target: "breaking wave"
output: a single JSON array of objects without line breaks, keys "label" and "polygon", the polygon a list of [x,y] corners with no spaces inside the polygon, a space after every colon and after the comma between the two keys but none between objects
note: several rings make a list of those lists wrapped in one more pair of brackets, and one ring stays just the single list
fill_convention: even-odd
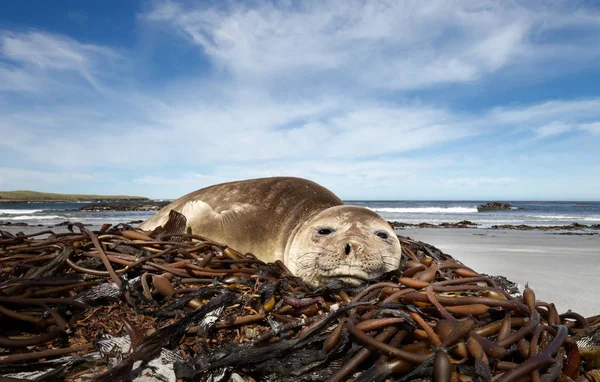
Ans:
[{"label": "breaking wave", "polygon": [[42,220],[61,219],[68,219],[64,216],[56,215],[40,215],[36,216],[26,215],[20,215],[22,216],[18,216],[4,217],[0,219],[5,220]]},{"label": "breaking wave", "polygon": [[31,214],[41,212],[44,210],[34,209],[30,210],[20,209],[0,209],[0,214],[12,215],[15,214],[21,215],[22,214]]}]

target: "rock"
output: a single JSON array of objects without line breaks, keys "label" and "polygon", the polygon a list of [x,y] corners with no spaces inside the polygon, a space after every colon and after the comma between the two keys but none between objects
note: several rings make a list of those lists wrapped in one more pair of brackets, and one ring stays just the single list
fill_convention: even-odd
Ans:
[{"label": "rock", "polygon": [[7,222],[1,222],[0,220],[0,226],[20,226],[18,227],[28,226],[28,223],[22,222],[14,222],[14,223],[9,221]]},{"label": "rock", "polygon": [[478,206],[477,208],[478,212],[481,212],[493,210],[503,210],[512,209],[512,205],[511,205],[507,203],[491,202],[486,203],[488,204]]},{"label": "rock", "polygon": [[397,229],[403,229],[406,227],[415,226],[412,224],[406,223],[394,221],[388,221],[388,222],[392,228]]},{"label": "rock", "polygon": [[464,220],[456,223],[448,222],[440,223],[439,225],[440,227],[449,228],[474,228],[478,225],[477,224],[467,220]]},{"label": "rock", "polygon": [[408,223],[400,222],[387,222],[395,229],[402,229],[406,227],[431,228],[475,228],[478,224],[472,222],[467,220],[464,220],[459,222],[444,222],[437,225],[429,223],[424,222],[417,224]]}]

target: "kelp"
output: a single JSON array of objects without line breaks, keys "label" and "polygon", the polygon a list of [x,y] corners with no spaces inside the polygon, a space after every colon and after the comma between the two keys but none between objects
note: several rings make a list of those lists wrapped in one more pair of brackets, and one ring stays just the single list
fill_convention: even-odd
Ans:
[{"label": "kelp", "polygon": [[107,381],[142,379],[212,381],[383,381],[433,380],[438,381],[513,381],[522,378],[541,381],[598,380],[600,364],[600,316],[586,318],[572,311],[560,314],[552,303],[537,300],[529,287],[518,295],[508,280],[483,275],[432,246],[399,236],[403,251],[402,267],[358,288],[350,288],[338,281],[314,290],[289,272],[283,263],[266,264],[254,257],[199,235],[184,232],[185,218],[174,213],[166,226],[153,232],[144,232],[127,225],[105,226],[94,232],[79,224],[69,225],[70,233],[59,234],[47,230],[31,236],[0,231],[0,376],[28,380]]}]

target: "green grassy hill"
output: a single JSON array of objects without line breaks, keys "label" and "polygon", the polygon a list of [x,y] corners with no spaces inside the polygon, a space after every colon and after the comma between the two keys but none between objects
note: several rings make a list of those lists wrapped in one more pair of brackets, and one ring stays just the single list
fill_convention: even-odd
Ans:
[{"label": "green grassy hill", "polygon": [[47,201],[64,201],[68,202],[87,201],[95,201],[99,200],[114,201],[148,200],[148,198],[139,196],[115,195],[98,195],[76,194],[65,194],[49,193],[21,190],[17,191],[0,191],[0,202],[17,202],[21,201],[25,202],[30,201],[42,202]]}]

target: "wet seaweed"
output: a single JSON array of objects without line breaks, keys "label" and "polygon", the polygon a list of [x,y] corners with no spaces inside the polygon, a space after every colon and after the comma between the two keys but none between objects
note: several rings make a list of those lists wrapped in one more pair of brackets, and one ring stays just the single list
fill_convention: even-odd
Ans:
[{"label": "wet seaweed", "polygon": [[600,320],[598,316],[585,318],[572,311],[559,314],[553,304],[537,300],[530,287],[518,294],[508,280],[479,273],[432,246],[399,236],[403,249],[402,267],[356,289],[337,281],[313,290],[289,272],[281,262],[266,265],[251,254],[242,254],[223,244],[184,231],[185,218],[175,212],[166,226],[153,232],[144,232],[125,224],[93,231],[80,224],[69,224],[70,234],[54,234],[51,230],[27,236],[0,231],[0,376],[17,379],[87,381],[141,380],[149,376],[162,380],[227,381],[395,381],[514,380],[525,377],[534,380],[593,380],[600,367]]}]

